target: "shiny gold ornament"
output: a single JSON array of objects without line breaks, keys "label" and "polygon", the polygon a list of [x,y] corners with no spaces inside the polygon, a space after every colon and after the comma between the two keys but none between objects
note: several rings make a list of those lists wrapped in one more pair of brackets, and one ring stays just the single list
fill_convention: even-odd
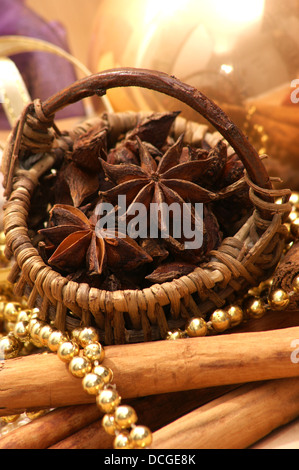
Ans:
[{"label": "shiny gold ornament", "polygon": [[228,329],[230,326],[230,318],[228,314],[225,310],[218,309],[213,312],[210,318],[211,323],[213,328],[216,332],[221,333]]},{"label": "shiny gold ornament", "polygon": [[105,413],[112,413],[115,409],[120,404],[121,400],[121,398],[116,390],[112,389],[105,389],[100,392],[96,398],[96,402],[99,409]]},{"label": "shiny gold ornament", "polygon": [[7,302],[6,298],[2,296],[1,295],[0,306],[0,320],[4,320],[4,310],[6,306]]},{"label": "shiny gold ornament", "polygon": [[100,343],[96,342],[92,342],[85,346],[83,352],[83,356],[88,358],[91,362],[98,361],[98,363],[100,363],[104,360],[105,354],[105,353],[104,349]]},{"label": "shiny gold ornament", "polygon": [[45,324],[47,325],[42,326],[38,334],[39,340],[43,346],[47,346],[48,344],[48,340],[50,335],[52,334],[53,330],[50,325]]},{"label": "shiny gold ornament", "polygon": [[292,288],[295,293],[299,293],[299,274],[297,274],[293,280],[292,283]]},{"label": "shiny gold ornament", "polygon": [[21,343],[12,335],[10,334],[6,336],[5,336],[0,339],[0,360],[12,359],[18,356],[21,347]]},{"label": "shiny gold ornament", "polygon": [[16,323],[12,321],[6,321],[4,327],[5,325],[5,330],[7,333],[12,332],[14,331],[15,325]]},{"label": "shiny gold ornament", "polygon": [[3,317],[4,315],[4,320],[8,321],[9,322],[16,322],[17,320],[18,315],[21,310],[21,306],[20,303],[16,302],[8,302],[4,308]]},{"label": "shiny gold ornament", "polygon": [[29,322],[29,327],[28,327],[32,343],[37,347],[39,348],[43,346],[43,345],[39,338],[39,334],[41,330],[41,329],[45,324],[45,323],[36,319],[31,319]]},{"label": "shiny gold ornament", "polygon": [[19,321],[15,324],[14,329],[14,334],[21,342],[25,342],[29,341],[30,336],[29,333],[29,322]]},{"label": "shiny gold ornament", "polygon": [[0,245],[0,267],[5,267],[9,265],[10,261],[7,257],[6,254],[6,249],[5,245],[1,244]]},{"label": "shiny gold ornament", "polygon": [[103,388],[105,384],[102,378],[98,375],[94,373],[90,372],[91,373],[86,374],[82,381],[83,389],[88,393],[92,395],[97,395],[102,388],[103,390]]},{"label": "shiny gold ornament", "polygon": [[289,202],[295,206],[296,207],[297,205],[299,209],[299,193],[297,192],[293,192],[290,197]]},{"label": "shiny gold ornament", "polygon": [[85,327],[87,328],[83,328],[78,337],[79,342],[80,344],[83,348],[87,346],[90,343],[98,342],[99,341],[99,337],[97,332],[95,328],[91,327]]},{"label": "shiny gold ornament", "polygon": [[114,414],[105,414],[103,417],[102,421],[102,425],[107,434],[111,435],[115,435],[115,433],[117,430],[118,429],[116,424],[115,421]]},{"label": "shiny gold ornament", "polygon": [[71,340],[76,341],[79,345],[79,336],[83,329],[82,327],[78,327],[74,329],[71,332]]},{"label": "shiny gold ornament", "polygon": [[131,438],[133,443],[133,446],[139,448],[145,448],[150,446],[152,442],[152,434],[149,428],[148,427],[139,425],[140,426],[136,426],[131,430],[130,435]]},{"label": "shiny gold ornament", "polygon": [[32,411],[26,411],[26,415],[29,419],[33,420],[37,419],[42,416],[44,416],[47,412],[47,410],[36,410]]},{"label": "shiny gold ornament", "polygon": [[6,236],[3,230],[2,232],[1,230],[0,235],[0,243],[1,245],[5,245],[6,243]]},{"label": "shiny gold ornament", "polygon": [[123,433],[119,433],[115,438],[113,444],[113,448],[116,449],[132,449],[133,447],[132,439],[131,438],[129,434],[130,433],[126,433],[122,432]]},{"label": "shiny gold ornament", "polygon": [[265,315],[265,314],[267,310],[265,302],[260,298],[251,296],[250,296],[245,300],[244,305],[244,311],[248,317],[254,319],[258,319]]},{"label": "shiny gold ornament", "polygon": [[291,233],[296,239],[299,238],[299,217],[296,218],[296,219],[291,222],[290,227],[290,231]]},{"label": "shiny gold ornament", "polygon": [[298,213],[296,211],[292,210],[289,215],[287,221],[288,219],[289,224],[286,225],[288,225],[298,218]]},{"label": "shiny gold ornament", "polygon": [[137,416],[136,412],[131,406],[127,405],[121,405],[116,408],[114,414],[115,422],[118,427],[122,429],[130,428],[131,426],[137,422]]},{"label": "shiny gold ornament", "polygon": [[112,382],[113,378],[113,371],[109,368],[105,366],[101,365],[96,365],[93,369],[93,373],[97,374],[103,381],[105,385],[106,385]]},{"label": "shiny gold ornament", "polygon": [[67,341],[60,344],[57,351],[57,355],[59,359],[66,363],[71,361],[71,359],[72,359],[79,354],[79,348],[78,344],[72,341]]},{"label": "shiny gold ornament", "polygon": [[208,330],[207,324],[205,320],[203,318],[197,317],[199,318],[195,317],[191,319],[186,327],[186,334],[190,337],[201,337],[206,335]]},{"label": "shiny gold ornament", "polygon": [[30,310],[25,309],[20,311],[17,317],[17,321],[20,322],[27,322],[29,323],[31,317],[30,316]]},{"label": "shiny gold ornament", "polygon": [[92,366],[91,362],[85,357],[77,356],[73,358],[72,358],[70,362],[69,363],[69,371],[70,371],[72,375],[78,378],[82,378],[92,370]]},{"label": "shiny gold ornament", "polygon": [[233,327],[234,327],[240,324],[243,320],[243,312],[242,308],[238,305],[230,305],[226,310],[230,320],[230,326]]},{"label": "shiny gold ornament", "polygon": [[286,292],[282,289],[276,289],[271,292],[270,293],[268,300],[270,307],[275,310],[281,310],[285,309],[288,305],[290,301],[288,293]]},{"label": "shiny gold ornament", "polygon": [[179,329],[175,329],[177,330],[172,330],[168,332],[165,339],[168,340],[176,340],[181,339],[185,337],[185,333],[181,330]]},{"label": "shiny gold ornament", "polygon": [[50,335],[48,339],[48,348],[53,352],[57,352],[58,349],[60,344],[64,342],[68,341],[68,339],[67,335],[62,332],[57,330],[58,331],[53,331]]}]

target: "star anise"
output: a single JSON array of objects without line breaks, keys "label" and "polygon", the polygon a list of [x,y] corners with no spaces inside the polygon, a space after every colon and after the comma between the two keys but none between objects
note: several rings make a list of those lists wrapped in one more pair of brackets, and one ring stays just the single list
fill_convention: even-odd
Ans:
[{"label": "star anise", "polygon": [[48,260],[49,265],[57,268],[62,271],[73,272],[83,268],[90,275],[95,274],[99,275],[103,273],[106,267],[113,269],[122,269],[127,270],[134,269],[145,263],[151,262],[152,258],[133,240],[129,237],[119,233],[115,233],[111,230],[100,228],[95,229],[95,218],[94,214],[89,218],[79,209],[72,206],[57,204],[50,210],[50,226],[38,232],[45,236],[55,250]]},{"label": "star anise", "polygon": [[128,131],[122,139],[110,148],[106,159],[108,163],[115,164],[128,163],[139,164],[137,137],[149,148],[153,156],[155,154],[161,156],[160,150],[167,140],[170,129],[179,112],[166,112],[158,113],[158,112],[142,118],[140,120],[132,130]]},{"label": "star anise", "polygon": [[[158,215],[159,218],[157,222],[161,231],[166,228],[166,215],[163,214],[163,202],[169,206],[173,203],[177,203],[181,206],[186,202],[196,203],[194,202],[208,203],[217,199],[218,195],[194,183],[208,166],[210,162],[210,158],[180,163],[183,146],[183,135],[181,135],[173,145],[169,147],[161,159],[158,164],[150,153],[146,145],[136,136],[139,147],[140,165],[131,164],[113,165],[101,160],[104,171],[107,176],[116,186],[107,191],[103,191],[99,193],[107,200],[113,204],[117,204],[119,195],[126,195],[126,201],[128,205],[128,214],[135,203],[141,203],[145,205],[148,210],[150,203],[157,203],[161,209]],[[191,214],[192,219],[194,223],[194,215]]]}]

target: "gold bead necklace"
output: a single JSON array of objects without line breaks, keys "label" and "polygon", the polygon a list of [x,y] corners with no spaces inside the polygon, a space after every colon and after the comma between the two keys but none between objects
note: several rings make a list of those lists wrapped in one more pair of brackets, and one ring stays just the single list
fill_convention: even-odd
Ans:
[{"label": "gold bead necklace", "polygon": [[[113,449],[137,449],[148,448],[152,442],[152,434],[149,427],[137,424],[138,418],[135,410],[130,405],[122,404],[122,400],[113,381],[113,371],[104,365],[105,351],[99,340],[98,334],[95,328],[91,327],[76,328],[70,333],[64,333],[39,319],[39,308],[28,309],[25,299],[14,299],[11,285],[6,284],[0,288],[0,324],[2,328],[0,332],[0,359],[7,360],[18,356],[31,354],[37,348],[48,348],[51,352],[55,352],[60,360],[67,364],[71,374],[82,381],[83,389],[89,394],[94,396],[98,408],[103,412],[102,425],[105,432],[114,437]],[[258,319],[262,317],[270,310],[284,310],[289,304],[291,296],[299,293],[299,265],[298,273],[293,280],[292,291],[288,293],[281,289],[271,290],[271,279],[262,282],[256,287],[251,288],[243,298],[223,309],[217,309],[210,316],[208,321],[201,317],[191,318],[186,325],[184,330],[179,329],[167,332],[166,340],[177,340],[181,338],[201,337],[211,334],[220,334],[239,325],[249,319]],[[299,193],[293,193],[291,200],[294,206],[287,222],[288,234],[286,252],[299,237]],[[0,418],[2,425],[13,426],[21,415],[12,415]],[[30,420],[38,418],[47,411],[42,410],[32,413],[26,413],[27,421],[23,420],[22,424],[26,424]]]}]

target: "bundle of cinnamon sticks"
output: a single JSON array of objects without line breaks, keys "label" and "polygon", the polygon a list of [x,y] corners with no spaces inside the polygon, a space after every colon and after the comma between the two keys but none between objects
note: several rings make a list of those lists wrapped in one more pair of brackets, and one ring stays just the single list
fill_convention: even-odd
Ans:
[{"label": "bundle of cinnamon sticks", "polygon": [[[274,430],[299,416],[299,297],[296,293],[292,298],[292,307],[285,311],[270,311],[260,320],[251,320],[227,334],[206,337],[110,346],[106,347],[105,364],[113,370],[115,383],[124,403],[133,405],[141,422],[153,430],[153,449],[204,449],[208,448],[237,449],[248,448]],[[94,398],[84,391],[80,380],[70,374],[65,363],[61,362],[54,353],[43,353],[4,361],[0,365],[0,415],[4,416],[23,412],[24,410],[49,409],[53,410],[34,421],[9,433],[0,440],[0,449],[24,448],[41,449],[112,448],[113,438],[105,433],[101,426],[101,413],[96,407]],[[278,266],[275,278],[291,279],[299,270],[299,245],[297,242]]]}]

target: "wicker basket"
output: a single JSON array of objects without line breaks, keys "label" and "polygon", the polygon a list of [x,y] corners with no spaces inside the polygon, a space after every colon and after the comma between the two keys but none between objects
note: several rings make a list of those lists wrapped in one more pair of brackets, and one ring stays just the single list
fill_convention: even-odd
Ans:
[{"label": "wicker basket", "polygon": [[[160,339],[173,327],[180,327],[192,316],[207,316],[216,308],[221,308],[232,295],[260,282],[272,273],[280,259],[284,248],[286,229],[283,224],[291,208],[289,201],[290,190],[274,190],[260,157],[242,133],[218,106],[195,89],[166,74],[149,70],[125,68],[112,70],[93,75],[78,81],[42,103],[37,99],[27,107],[11,132],[3,157],[2,169],[7,200],[4,212],[4,227],[8,251],[14,260],[9,280],[15,284],[15,294],[27,296],[29,307],[39,306],[41,320],[52,320],[57,328],[64,330],[74,328],[79,324],[96,325],[105,344]],[[72,135],[80,132],[80,126],[71,131],[61,134],[54,123],[55,112],[76,101],[92,95],[104,95],[107,89],[121,86],[140,86],[166,94],[186,104],[202,115],[217,131],[209,135],[206,127],[177,117],[171,132],[175,138],[184,131],[186,142],[193,143],[202,139],[205,133],[214,139],[225,139],[243,162],[245,169],[245,177],[253,207],[253,214],[233,237],[225,238],[219,248],[210,253],[210,260],[187,275],[175,280],[140,290],[107,291],[93,288],[87,284],[70,281],[45,264],[32,242],[27,222],[32,197],[42,175],[51,168],[55,161],[53,149],[67,148]],[[140,115],[129,111],[124,119],[116,113],[104,115],[110,132],[117,136],[133,128]],[[20,164],[23,149],[30,150],[33,155],[42,153],[43,157],[28,170]],[[282,197],[282,204],[275,204],[275,197]],[[89,123],[84,123],[83,128],[88,127]],[[127,326],[127,317],[131,326]]]}]

